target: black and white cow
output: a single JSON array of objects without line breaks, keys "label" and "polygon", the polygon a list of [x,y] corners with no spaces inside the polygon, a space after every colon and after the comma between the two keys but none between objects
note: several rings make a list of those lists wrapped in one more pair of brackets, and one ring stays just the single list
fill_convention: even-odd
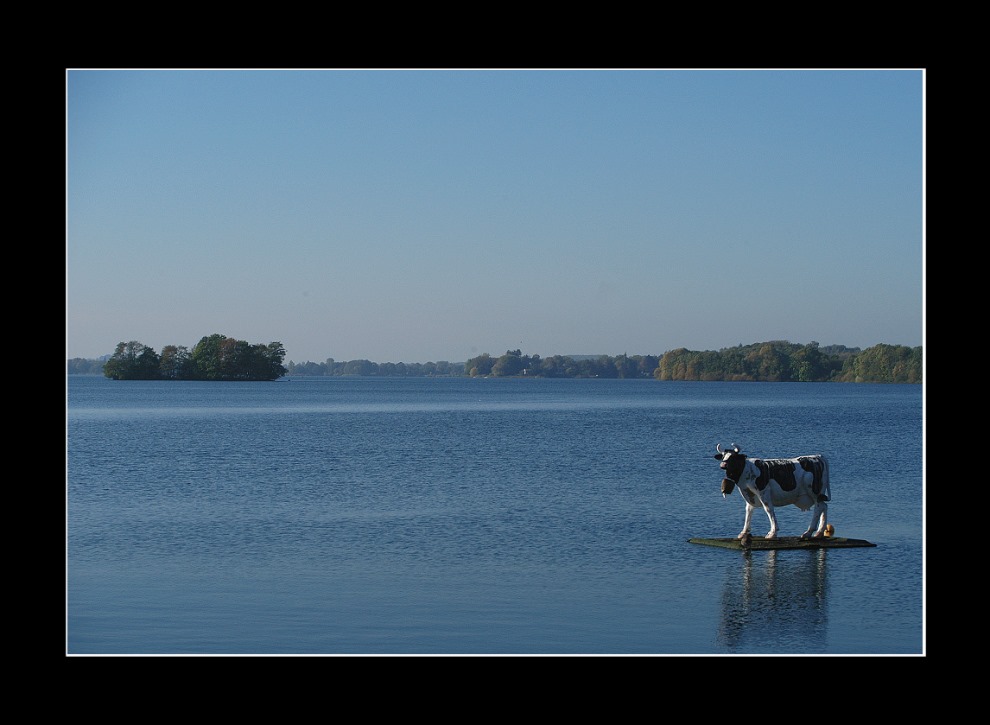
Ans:
[{"label": "black and white cow", "polygon": [[803,511],[814,509],[811,525],[800,538],[823,537],[827,522],[827,504],[830,499],[829,465],[825,456],[820,454],[781,459],[748,458],[735,443],[726,451],[717,443],[714,458],[721,461],[720,468],[726,473],[722,483],[723,498],[738,486],[746,505],[744,528],[737,538],[744,539],[749,535],[753,510],[759,504],[769,517],[771,527],[765,539],[777,539],[778,525],[774,507],[793,504]]}]

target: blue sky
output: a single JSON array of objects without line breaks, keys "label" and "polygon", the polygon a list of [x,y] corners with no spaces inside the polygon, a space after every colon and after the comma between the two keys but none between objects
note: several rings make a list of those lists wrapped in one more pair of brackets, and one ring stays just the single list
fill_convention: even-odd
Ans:
[{"label": "blue sky", "polygon": [[868,347],[880,343],[921,346],[924,333],[924,72],[919,69],[863,70],[76,70],[66,73],[66,357],[94,358],[113,352],[117,342],[135,340],[161,351],[166,344],[192,346],[214,332],[255,343],[283,342],[288,360],[462,361],[482,353],[656,355],[675,348],[711,350],[769,340]]}]

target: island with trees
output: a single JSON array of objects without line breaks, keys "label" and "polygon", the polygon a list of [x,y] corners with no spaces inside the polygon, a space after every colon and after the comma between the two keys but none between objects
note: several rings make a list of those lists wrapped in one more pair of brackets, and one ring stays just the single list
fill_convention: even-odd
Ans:
[{"label": "island with trees", "polygon": [[114,380],[199,380],[222,381],[272,381],[284,376],[287,369],[282,365],[286,350],[279,341],[266,344],[253,344],[218,334],[202,337],[191,351],[184,346],[168,345],[163,348],[160,356],[154,349],[136,341],[120,342],[115,351],[103,365],[103,375]]},{"label": "island with trees", "polygon": [[804,345],[782,341],[768,341],[710,351],[693,351],[682,347],[659,355],[596,355],[554,356],[525,355],[517,348],[495,358],[487,352],[463,362],[379,363],[364,359],[294,363],[282,364],[286,353],[281,343],[253,344],[216,334],[204,337],[191,351],[181,346],[168,345],[160,353],[136,341],[118,343],[115,353],[104,360],[68,359],[68,374],[102,374],[114,380],[275,380],[284,376],[475,377],[599,378],[635,378],[665,381],[809,382],[840,382],[923,383],[923,347],[882,344],[863,349],[834,345],[822,347],[816,341]]}]

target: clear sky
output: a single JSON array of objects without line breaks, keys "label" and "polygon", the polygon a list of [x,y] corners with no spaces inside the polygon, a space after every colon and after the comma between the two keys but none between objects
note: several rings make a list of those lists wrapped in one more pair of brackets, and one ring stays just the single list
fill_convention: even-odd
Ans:
[{"label": "clear sky", "polygon": [[925,75],[921,69],[841,70],[77,70],[66,73],[66,358],[93,358],[112,353],[118,342],[136,340],[160,352],[165,345],[193,346],[215,332],[254,344],[281,341],[289,362],[364,359],[380,362],[464,361],[481,353],[659,355],[671,349],[712,350],[770,340],[866,347],[878,344],[923,345],[925,237]]}]

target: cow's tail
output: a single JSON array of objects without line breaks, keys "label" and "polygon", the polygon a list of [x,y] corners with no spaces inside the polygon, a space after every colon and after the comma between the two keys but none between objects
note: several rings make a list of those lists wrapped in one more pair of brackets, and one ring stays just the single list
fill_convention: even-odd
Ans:
[{"label": "cow's tail", "polygon": [[829,502],[830,496],[829,463],[827,457],[823,454],[818,454],[822,464],[821,477],[821,490],[819,494],[819,502]]}]

